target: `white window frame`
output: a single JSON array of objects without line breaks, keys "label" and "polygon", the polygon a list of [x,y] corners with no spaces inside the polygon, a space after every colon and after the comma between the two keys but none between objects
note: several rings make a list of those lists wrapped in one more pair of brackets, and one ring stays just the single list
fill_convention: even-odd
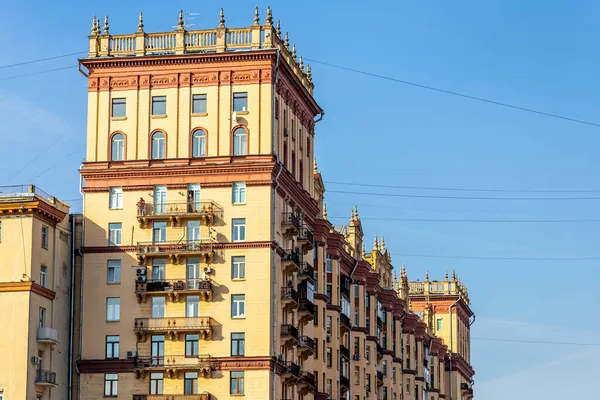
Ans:
[{"label": "white window frame", "polygon": [[[121,282],[121,260],[107,260],[107,283],[111,283],[112,284]],[[111,280],[111,270],[113,275]]]},{"label": "white window frame", "polygon": [[48,266],[44,264],[41,264],[40,269],[40,285],[45,288],[48,288]]},{"label": "white window frame", "polygon": [[186,313],[186,317],[198,317],[199,315],[199,305],[200,301],[199,296],[186,296],[186,307],[185,311]]},{"label": "white window frame", "polygon": [[108,297],[106,301],[106,322],[116,322],[120,321],[120,297]]},{"label": "white window frame", "polygon": [[443,319],[441,318],[437,318],[436,321],[436,331],[442,331],[443,327]]},{"label": "white window frame", "polygon": [[42,226],[41,241],[41,247],[45,249],[48,249],[48,241],[49,243],[48,236],[48,227],[46,226]]},{"label": "white window frame", "polygon": [[151,312],[152,318],[165,318],[166,316],[166,297],[162,296],[157,296],[159,297],[152,297]]},{"label": "white window frame", "polygon": [[246,269],[245,267],[246,263],[245,256],[232,256],[232,277],[231,275],[232,280],[245,280],[246,278]]},{"label": "white window frame", "polygon": [[109,230],[108,228],[109,234],[109,246],[120,246],[122,243],[122,223],[109,223]]},{"label": "white window frame", "polygon": [[[118,395],[118,374],[116,373],[106,373],[104,377],[104,397],[117,397]],[[109,375],[112,378],[114,375],[115,379],[108,380]]]},{"label": "white window frame", "polygon": [[[207,94],[203,93],[194,93],[196,94],[192,94],[192,114],[206,114],[208,109]],[[199,102],[199,105],[203,103],[204,107],[204,110],[197,110],[196,107],[196,102]]]},{"label": "white window frame", "polygon": [[245,318],[246,314],[245,313],[245,308],[246,310],[245,303],[246,303],[245,294],[234,294],[231,298],[231,318],[235,319],[240,318]]},{"label": "white window frame", "polygon": [[232,219],[232,241],[235,242],[244,242],[246,239],[246,219],[244,218],[236,218]]},{"label": "white window frame", "polygon": [[109,209],[122,209],[122,201],[123,191],[121,187],[111,187],[110,189],[109,202]]},{"label": "white window frame", "polygon": [[232,204],[246,204],[246,183],[244,182],[234,182],[232,185]]}]

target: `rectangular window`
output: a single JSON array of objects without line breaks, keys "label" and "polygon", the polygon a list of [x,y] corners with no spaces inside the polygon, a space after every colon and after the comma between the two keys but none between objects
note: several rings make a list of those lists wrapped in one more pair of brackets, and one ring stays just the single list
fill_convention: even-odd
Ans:
[{"label": "rectangular window", "polygon": [[118,395],[118,374],[110,373],[112,374],[105,374],[104,385],[104,397],[117,397]]},{"label": "rectangular window", "polygon": [[48,280],[47,276],[48,272],[48,268],[47,266],[42,264],[40,268],[40,285],[45,288],[49,287],[48,286]]},{"label": "rectangular window", "polygon": [[367,363],[370,363],[370,351],[371,347],[370,346],[366,346],[366,357]]},{"label": "rectangular window", "polygon": [[246,202],[246,186],[245,182],[234,182],[232,186],[232,203],[235,204],[245,204]]},{"label": "rectangular window", "polygon": [[152,318],[164,318],[165,316],[165,310],[166,298],[164,297],[153,297],[152,300]]},{"label": "rectangular window", "polygon": [[196,372],[185,372],[184,379],[184,394],[198,394],[198,373]]},{"label": "rectangular window", "polygon": [[328,394],[331,399],[332,397],[332,385],[332,379],[327,379],[327,394]]},{"label": "rectangular window", "polygon": [[150,394],[163,394],[163,380],[164,376],[163,373],[151,373],[150,376]]},{"label": "rectangular window", "polygon": [[244,318],[245,316],[245,295],[241,294],[243,295],[232,295],[231,302],[231,317],[234,318]]},{"label": "rectangular window", "polygon": [[116,297],[108,297],[106,303],[106,320],[109,321],[119,321],[120,319],[120,298]]},{"label": "rectangular window", "polygon": [[48,227],[44,226],[42,226],[41,243],[41,247],[45,249],[48,249]]},{"label": "rectangular window", "polygon": [[166,273],[166,260],[164,259],[154,259],[152,262],[152,280],[155,281],[161,281],[165,279]]},{"label": "rectangular window", "polygon": [[232,279],[245,279],[245,256],[233,256],[232,259]]},{"label": "rectangular window", "polygon": [[441,331],[442,329],[442,318],[437,318],[436,323],[436,329],[437,331]]},{"label": "rectangular window", "polygon": [[315,343],[314,350],[314,356],[315,360],[318,360],[319,356],[319,349],[318,340],[315,336],[314,341],[314,345]]},{"label": "rectangular window", "polygon": [[357,300],[359,297],[359,286],[360,285],[356,284],[354,286],[354,296]]},{"label": "rectangular window", "polygon": [[332,316],[327,316],[327,320],[326,329],[328,335],[331,335],[332,333]]},{"label": "rectangular window", "polygon": [[185,337],[185,353],[186,357],[189,357],[198,356],[198,345],[199,335],[197,334],[187,334]]},{"label": "rectangular window", "polygon": [[355,366],[354,369],[354,383],[355,385],[359,385],[360,383],[360,370],[359,366]]},{"label": "rectangular window", "polygon": [[326,357],[327,367],[331,368],[332,366],[332,349],[331,347],[327,347],[326,353]]},{"label": "rectangular window", "polygon": [[121,187],[112,187],[111,189],[110,187],[109,204],[109,208],[112,209],[122,209],[122,200],[123,192]]},{"label": "rectangular window", "polygon": [[244,372],[242,371],[231,371],[230,374],[230,393],[233,394],[244,394]]},{"label": "rectangular window", "polygon": [[162,243],[166,241],[166,234],[167,222],[165,221],[157,221],[153,222],[153,243]]},{"label": "rectangular window", "polygon": [[331,284],[327,284],[326,290],[327,300],[327,304],[332,304],[332,286]]},{"label": "rectangular window", "polygon": [[109,246],[120,246],[122,242],[122,224],[120,223],[109,223]]},{"label": "rectangular window", "polygon": [[354,340],[354,355],[360,355],[360,339],[357,337],[355,337]]},{"label": "rectangular window", "polygon": [[331,273],[332,271],[332,260],[331,255],[327,255],[326,262],[326,271],[327,273]]},{"label": "rectangular window", "polygon": [[371,374],[366,374],[365,376],[366,384],[366,388],[367,392],[370,392],[371,390]]},{"label": "rectangular window", "polygon": [[199,315],[199,296],[187,296],[186,299],[186,317],[198,317]]},{"label": "rectangular window", "polygon": [[406,393],[409,394],[410,394],[410,379],[406,379]]},{"label": "rectangular window", "polygon": [[124,98],[113,98],[112,101],[112,109],[111,111],[112,117],[125,117],[126,115],[126,99]]},{"label": "rectangular window", "polygon": [[120,338],[117,334],[117,336],[106,336],[106,343],[105,358],[108,359],[118,359],[119,357],[119,342]]},{"label": "rectangular window", "polygon": [[319,309],[320,308],[316,307],[315,308],[313,319],[313,324],[314,326],[318,326],[319,313]]},{"label": "rectangular window", "polygon": [[166,115],[166,96],[153,96],[152,99],[152,115],[159,116]]},{"label": "rectangular window", "polygon": [[248,96],[246,92],[241,92],[239,93],[233,93],[233,110],[237,112],[244,112],[248,110],[248,103],[247,105],[248,100]]},{"label": "rectangular window", "polygon": [[110,283],[119,283],[121,278],[121,261],[119,260],[108,260],[107,263],[108,267],[107,276],[107,282]]},{"label": "rectangular window", "polygon": [[357,307],[354,312],[354,324],[355,326],[359,326],[359,310]]},{"label": "rectangular window", "polygon": [[387,361],[385,360],[383,360],[383,370],[382,372],[384,377],[387,376]]},{"label": "rectangular window", "polygon": [[207,95],[205,94],[194,94],[192,97],[192,113],[196,114],[200,114],[207,113]]},{"label": "rectangular window", "polygon": [[234,356],[243,356],[245,353],[245,333],[232,333],[231,336],[231,355]]},{"label": "rectangular window", "polygon": [[45,326],[46,314],[46,309],[42,307],[40,307],[39,310],[39,327],[43,327]]},{"label": "rectangular window", "polygon": [[234,242],[246,241],[246,222],[245,218],[239,218],[237,219],[232,219],[232,237]]}]

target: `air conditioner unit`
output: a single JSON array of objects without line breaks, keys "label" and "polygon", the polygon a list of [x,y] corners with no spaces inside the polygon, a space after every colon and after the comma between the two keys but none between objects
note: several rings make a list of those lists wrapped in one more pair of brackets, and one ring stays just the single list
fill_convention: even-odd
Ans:
[{"label": "air conditioner unit", "polygon": [[147,272],[147,268],[145,267],[137,267],[136,270],[136,275],[146,275]]},{"label": "air conditioner unit", "polygon": [[330,334],[329,333],[326,337],[327,342],[331,342],[332,338]]},{"label": "air conditioner unit", "polygon": [[156,253],[160,251],[160,248],[157,246],[150,246],[152,247],[148,247],[148,252],[151,253]]},{"label": "air conditioner unit", "polygon": [[148,252],[148,247],[139,247],[138,249],[138,253],[140,254],[144,254]]},{"label": "air conditioner unit", "polygon": [[356,360],[360,360],[361,356],[360,358],[360,354],[354,354],[353,359]]},{"label": "air conditioner unit", "polygon": [[40,358],[36,356],[32,356],[34,357],[31,357],[31,360],[32,364],[36,365],[39,364],[40,360]]},{"label": "air conditioner unit", "polygon": [[138,282],[142,282],[140,283],[146,282],[147,278],[145,275],[139,275],[136,277],[136,281]]},{"label": "air conditioner unit", "polygon": [[133,359],[137,356],[137,352],[135,351],[127,351],[126,355],[127,357],[127,359]]},{"label": "air conditioner unit", "polygon": [[213,270],[211,267],[207,266],[205,267],[204,267],[203,271],[205,272],[203,273],[210,274],[214,271]]}]

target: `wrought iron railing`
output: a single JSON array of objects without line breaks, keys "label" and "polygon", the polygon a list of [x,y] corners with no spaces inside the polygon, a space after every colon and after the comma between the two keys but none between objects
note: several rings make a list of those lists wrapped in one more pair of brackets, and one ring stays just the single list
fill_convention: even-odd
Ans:
[{"label": "wrought iron railing", "polygon": [[292,287],[283,287],[281,291],[281,299],[284,300],[292,300],[296,302],[298,301],[299,296],[297,290]]},{"label": "wrought iron railing", "polygon": [[140,282],[136,281],[136,292],[142,293],[147,292],[166,292],[189,291],[212,291],[212,284],[210,280],[198,278],[185,278],[181,279],[176,279],[164,280],[160,279],[152,280],[148,280],[145,282]]},{"label": "wrought iron railing", "polygon": [[299,332],[297,328],[290,324],[285,324],[281,326],[281,337],[291,337],[296,339],[297,341],[299,338]]}]

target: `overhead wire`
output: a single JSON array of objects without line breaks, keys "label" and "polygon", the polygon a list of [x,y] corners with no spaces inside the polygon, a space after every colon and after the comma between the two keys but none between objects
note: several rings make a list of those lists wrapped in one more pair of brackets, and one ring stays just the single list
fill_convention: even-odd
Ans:
[{"label": "overhead wire", "polygon": [[81,54],[85,54],[85,52],[73,52],[75,53],[71,53],[54,56],[49,57],[30,60],[11,64],[3,65],[0,66],[0,69],[10,68],[13,67],[26,65],[43,62],[58,59],[77,55]]},{"label": "overhead wire", "polygon": [[[502,220],[504,219],[440,219],[415,218],[383,217],[365,217],[361,216],[360,220],[372,220],[395,221],[420,222],[442,222],[465,223],[596,223],[600,222],[600,219],[557,219],[553,220],[545,219],[531,219],[527,220],[523,219],[519,220],[511,219]],[[346,219],[349,217],[342,217],[339,216],[335,217],[327,217],[331,219]]]},{"label": "overhead wire", "polygon": [[363,195],[374,196],[393,197],[416,198],[443,199],[472,200],[498,200],[521,201],[547,201],[582,200],[600,200],[600,197],[482,197],[460,196],[449,196],[427,195],[410,194],[400,193],[377,193],[361,192],[349,191],[327,190],[327,193],[335,193],[344,194]]},{"label": "overhead wire", "polygon": [[600,343],[591,343],[571,342],[549,341],[531,340],[509,339],[496,338],[476,337],[471,337],[472,340],[492,341],[503,342],[517,343],[530,344],[536,344],[559,345],[564,345],[585,346],[600,346]]}]

